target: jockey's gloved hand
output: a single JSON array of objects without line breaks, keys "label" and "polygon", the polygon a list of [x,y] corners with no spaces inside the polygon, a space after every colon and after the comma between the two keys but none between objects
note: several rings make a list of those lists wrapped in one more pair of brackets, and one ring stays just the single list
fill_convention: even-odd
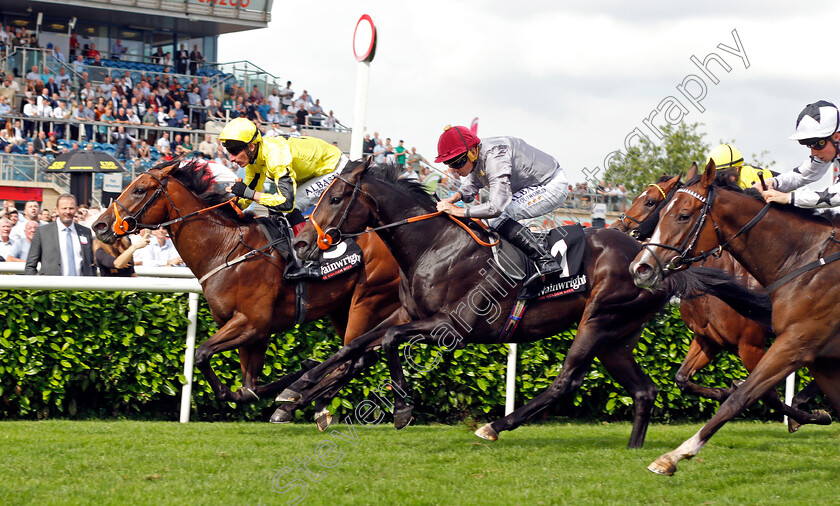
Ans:
[{"label": "jockey's gloved hand", "polygon": [[232,185],[231,192],[236,196],[250,200],[254,200],[255,195],[256,191],[250,188],[242,181],[237,181]]}]

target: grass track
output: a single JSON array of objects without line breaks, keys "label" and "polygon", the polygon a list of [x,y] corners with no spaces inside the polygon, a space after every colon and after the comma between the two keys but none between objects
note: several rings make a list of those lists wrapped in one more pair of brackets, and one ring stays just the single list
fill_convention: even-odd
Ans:
[{"label": "grass track", "polygon": [[[602,424],[555,423],[524,426],[492,443],[477,439],[466,426],[412,426],[398,433],[389,425],[370,427],[355,425],[356,439],[344,424],[339,430],[350,442],[317,431],[313,425],[277,425],[254,423],[187,423],[114,421],[49,421],[41,422],[0,422],[0,504],[158,504],[285,504],[302,490],[296,485],[283,494],[272,489],[272,478],[286,466],[290,472],[275,479],[278,490],[299,478],[309,487],[301,504],[699,504],[840,504],[840,441],[836,424],[828,427],[810,426],[791,436],[780,423],[733,422],[724,427],[693,461],[682,462],[675,477],[660,477],[645,470],[648,463],[692,435],[701,425],[650,426],[644,450],[625,450],[630,423]],[[323,461],[338,461],[329,469],[315,463],[316,450],[323,441],[333,441],[336,449],[329,455],[330,442],[321,446]],[[319,482],[294,467],[309,456],[309,468]]]}]

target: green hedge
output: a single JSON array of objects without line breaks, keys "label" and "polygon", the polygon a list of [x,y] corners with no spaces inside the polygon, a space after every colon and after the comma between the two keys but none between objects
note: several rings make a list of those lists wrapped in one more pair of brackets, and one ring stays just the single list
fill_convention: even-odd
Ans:
[{"label": "green hedge", "polygon": [[[178,419],[188,307],[187,295],[121,292],[1,291],[0,306],[4,308],[5,323],[0,334],[0,418],[72,417]],[[416,404],[417,422],[451,422],[468,419],[491,419],[503,415],[507,345],[471,345],[463,350],[448,351],[419,346],[418,364],[437,364],[426,372],[405,367]],[[717,407],[717,402],[682,395],[672,381],[691,339],[674,306],[650,321],[635,352],[641,365],[661,389],[654,414],[657,419],[707,419]],[[275,380],[307,358],[325,359],[340,346],[328,321],[310,323],[273,337],[268,350],[262,381]],[[554,407],[552,412],[572,417],[608,420],[632,419],[632,401],[597,362],[574,397]],[[570,330],[552,338],[519,346],[516,404],[520,405],[550,385],[558,372],[575,332]],[[195,371],[192,404],[192,420],[266,420],[275,407],[270,399],[243,407],[217,401],[199,371]],[[333,412],[343,416],[365,398],[375,399],[370,391],[388,378],[383,358],[372,369],[345,388],[332,404]],[[697,376],[697,381],[710,386],[725,386],[747,375],[737,358],[723,355]],[[235,389],[242,380],[235,351],[214,356],[213,366],[222,381]],[[216,329],[203,296],[199,307],[198,344],[209,337]],[[746,414],[753,417],[771,417],[760,404]],[[298,414],[299,419],[312,419],[312,407]]]}]

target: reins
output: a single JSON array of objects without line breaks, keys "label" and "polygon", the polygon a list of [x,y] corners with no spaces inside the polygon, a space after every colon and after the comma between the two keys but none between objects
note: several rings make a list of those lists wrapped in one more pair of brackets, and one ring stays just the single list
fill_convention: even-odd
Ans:
[{"label": "reins", "polygon": [[[328,188],[323,192],[310,217],[312,223],[318,235],[317,244],[320,250],[325,250],[340,242],[343,237],[354,238],[365,234],[437,217],[445,213],[441,211],[410,217],[377,227],[369,228],[360,232],[348,234],[342,233],[340,229],[348,217],[351,207],[360,192],[369,198],[375,204],[378,214],[379,208],[378,201],[362,189],[359,183],[352,183],[340,175],[336,175]],[[340,180],[355,188],[349,202],[336,226],[323,230],[315,218],[315,214],[321,201],[335,182],[335,180]],[[478,244],[485,247],[492,247],[499,243],[498,239],[492,243],[484,241],[476,235],[474,231],[470,229],[468,225],[451,215],[446,215],[453,221],[463,228],[473,239]],[[487,231],[487,227],[477,219],[472,219],[473,222],[478,224],[483,230]],[[334,239],[332,234],[337,235]]]}]

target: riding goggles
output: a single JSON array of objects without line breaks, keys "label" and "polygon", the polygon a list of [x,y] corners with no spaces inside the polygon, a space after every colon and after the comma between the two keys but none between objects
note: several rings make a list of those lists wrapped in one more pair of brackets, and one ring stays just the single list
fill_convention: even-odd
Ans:
[{"label": "riding goggles", "polygon": [[824,148],[831,140],[830,136],[825,138],[815,138],[803,139],[799,140],[800,144],[809,148],[809,149],[820,150]]},{"label": "riding goggles", "polygon": [[247,143],[239,141],[225,141],[223,144],[228,153],[235,156],[241,152],[247,147]]},{"label": "riding goggles", "polygon": [[444,164],[453,169],[457,170],[463,167],[467,163],[468,159],[468,152],[465,152],[460,156],[454,159],[444,162]]}]

